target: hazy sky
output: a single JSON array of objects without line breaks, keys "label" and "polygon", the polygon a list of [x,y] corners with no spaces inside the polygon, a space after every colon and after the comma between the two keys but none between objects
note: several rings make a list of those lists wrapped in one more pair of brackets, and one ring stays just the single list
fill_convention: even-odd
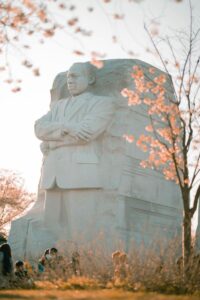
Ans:
[{"label": "hazy sky", "polygon": [[[20,63],[24,58],[18,51],[12,50],[10,58],[12,62],[13,73],[23,80],[22,91],[19,93],[12,93],[9,86],[3,82],[5,78],[0,73],[0,132],[1,144],[0,167],[19,171],[26,180],[26,184],[29,190],[36,192],[40,173],[42,157],[39,147],[40,142],[35,138],[33,129],[35,120],[47,112],[50,100],[50,96],[49,91],[51,87],[53,80],[57,73],[67,70],[71,64],[77,61],[85,61],[90,59],[89,55],[92,50],[107,54],[107,58],[127,58],[129,57],[123,49],[130,50],[136,53],[135,57],[159,66],[158,60],[149,56],[145,50],[150,44],[143,27],[145,21],[148,25],[151,19],[153,19],[161,24],[161,34],[169,33],[173,30],[188,28],[189,20],[189,8],[187,0],[183,0],[183,3],[178,3],[173,0],[145,0],[139,4],[129,0],[113,0],[111,4],[106,4],[101,0],[74,0],[73,3],[78,6],[78,9],[72,12],[53,11],[55,17],[61,19],[64,13],[67,20],[74,16],[78,16],[83,27],[94,32],[91,37],[84,37],[78,36],[74,38],[64,32],[60,33],[42,45],[35,39],[32,44],[32,48],[27,54],[30,59],[40,68],[41,76],[37,77],[32,76]],[[192,0],[196,22],[200,24],[200,0]],[[116,12],[120,14],[125,14],[125,20],[112,21],[112,14]],[[72,54],[73,49],[78,49],[87,53],[86,57],[78,57]],[[111,37],[115,35],[119,37],[120,44],[113,44]],[[94,7],[93,13],[88,12],[88,7]]]}]

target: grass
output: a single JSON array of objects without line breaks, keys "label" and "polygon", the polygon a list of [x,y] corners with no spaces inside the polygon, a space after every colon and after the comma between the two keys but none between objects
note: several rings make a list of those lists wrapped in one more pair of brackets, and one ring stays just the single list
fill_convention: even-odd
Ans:
[{"label": "grass", "polygon": [[92,299],[101,300],[107,299],[142,300],[195,300],[200,299],[200,255],[192,256],[191,263],[188,267],[187,277],[183,276],[182,264],[177,263],[178,253],[177,246],[174,242],[168,245],[167,251],[159,245],[154,243],[155,248],[139,247],[134,246],[128,255],[122,251],[117,250],[110,255],[98,248],[80,249],[78,257],[76,252],[71,251],[46,262],[44,273],[37,273],[37,259],[35,265],[26,262],[27,269],[35,284],[24,284],[24,282],[11,281],[10,289],[6,289],[0,290],[0,299],[58,299],[62,300],[69,299],[81,299],[88,300]]},{"label": "grass", "polygon": [[199,295],[195,296],[187,295],[189,296],[178,295],[180,296],[174,295],[164,295],[153,293],[136,293],[114,289],[110,290],[87,290],[81,291],[83,290],[64,291],[52,289],[48,290],[12,290],[0,291],[0,300],[16,299],[15,300],[19,299],[42,300],[49,300],[53,299],[58,300],[116,300],[159,300],[198,300],[200,299]]}]

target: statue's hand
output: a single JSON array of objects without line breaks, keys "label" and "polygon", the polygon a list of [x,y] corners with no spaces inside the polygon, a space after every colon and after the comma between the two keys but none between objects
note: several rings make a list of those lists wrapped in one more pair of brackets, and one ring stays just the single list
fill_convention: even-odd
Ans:
[{"label": "statue's hand", "polygon": [[47,155],[50,149],[48,143],[49,142],[42,142],[40,145],[40,149],[43,154],[43,155]]},{"label": "statue's hand", "polygon": [[89,141],[90,139],[91,134],[85,130],[81,130],[81,131],[77,133],[77,136],[80,140],[81,139],[85,141]]},{"label": "statue's hand", "polygon": [[78,140],[80,139],[85,141],[89,141],[91,134],[88,129],[84,128],[80,129],[79,126],[72,125],[68,124],[64,124],[62,129],[63,135],[68,134],[74,137]]}]

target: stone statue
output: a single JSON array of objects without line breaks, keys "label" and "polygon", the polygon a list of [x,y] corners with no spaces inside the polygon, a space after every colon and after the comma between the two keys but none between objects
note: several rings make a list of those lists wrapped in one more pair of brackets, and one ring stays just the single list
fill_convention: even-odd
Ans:
[{"label": "stone statue", "polygon": [[[56,75],[51,92],[51,108],[49,112],[35,123],[35,134],[42,141],[41,148],[44,156],[41,175],[38,200],[32,210],[22,218],[15,220],[12,224],[9,239],[16,257],[26,256],[33,258],[40,255],[45,249],[57,244],[60,240],[70,241],[78,246],[88,244],[98,238],[101,232],[101,244],[105,243],[112,252],[122,242],[125,251],[129,250],[133,241],[138,243],[151,241],[157,234],[168,239],[178,233],[181,229],[181,222],[182,216],[180,195],[178,187],[172,182],[166,181],[162,175],[154,170],[144,169],[140,166],[141,160],[145,158],[145,154],[137,147],[136,143],[128,143],[122,136],[133,134],[136,140],[145,131],[145,127],[149,124],[149,118],[146,110],[142,105],[134,106],[128,106],[127,99],[121,96],[121,90],[126,87],[135,89],[131,75],[133,66],[140,66],[146,76],[154,76],[148,71],[151,66],[139,60],[121,59],[104,61],[103,69],[97,69],[88,63],[76,63],[66,72]],[[169,77],[165,84],[168,95],[173,98],[173,87]],[[155,67],[155,76],[164,73]]]},{"label": "stone statue", "polygon": [[[100,160],[101,159],[102,135],[111,122],[114,115],[115,106],[112,97],[96,96],[89,91],[89,86],[95,82],[95,76],[93,68],[90,64],[77,63],[72,66],[67,75],[67,83],[71,97],[59,101],[53,106],[49,112],[35,123],[35,132],[37,137],[45,143],[43,146],[44,152],[44,159],[41,177],[41,188],[45,190],[45,211],[44,222],[47,227],[57,231],[66,228],[68,235],[67,237],[71,239],[73,235],[70,230],[76,231],[77,225],[72,230],[72,222],[69,222],[70,217],[74,217],[69,213],[73,208],[73,202],[76,203],[81,200],[80,206],[84,206],[85,199],[98,197],[99,189],[103,189],[102,182],[102,176]],[[78,224],[77,216],[75,212],[74,218]],[[84,224],[80,224],[80,230]]]}]

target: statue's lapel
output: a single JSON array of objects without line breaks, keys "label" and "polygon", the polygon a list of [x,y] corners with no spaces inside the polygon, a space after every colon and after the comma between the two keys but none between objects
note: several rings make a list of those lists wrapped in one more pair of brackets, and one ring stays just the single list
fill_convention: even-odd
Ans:
[{"label": "statue's lapel", "polygon": [[71,99],[69,104],[66,108],[65,112],[65,116],[69,119],[73,118],[74,116],[87,102],[91,96],[90,94],[86,93],[79,96],[75,97],[72,99]]}]

